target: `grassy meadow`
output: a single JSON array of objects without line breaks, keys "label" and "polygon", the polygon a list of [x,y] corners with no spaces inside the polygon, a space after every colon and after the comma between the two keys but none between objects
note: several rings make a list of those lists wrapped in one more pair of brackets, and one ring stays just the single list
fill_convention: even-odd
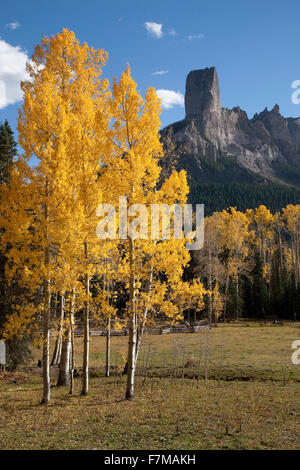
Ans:
[{"label": "grassy meadow", "polygon": [[125,387],[125,377],[121,374],[126,357],[128,337],[112,337],[111,377],[104,377],[105,337],[90,337],[90,392],[88,397],[80,397],[81,383],[80,374],[82,349],[82,338],[76,338],[76,366],[80,375],[75,380],[75,394],[70,396],[67,388],[56,387],[57,368],[51,369],[53,387],[51,401],[47,408],[40,404],[42,389],[41,370],[36,365],[41,356],[41,350],[34,350],[31,365],[16,373],[0,372],[0,449],[223,449],[300,449],[300,367],[291,363],[291,343],[300,337],[300,323],[277,325],[264,323],[242,323],[220,325],[212,330],[191,334],[145,335],[140,355],[136,385],[136,398],[132,401],[124,401]]}]

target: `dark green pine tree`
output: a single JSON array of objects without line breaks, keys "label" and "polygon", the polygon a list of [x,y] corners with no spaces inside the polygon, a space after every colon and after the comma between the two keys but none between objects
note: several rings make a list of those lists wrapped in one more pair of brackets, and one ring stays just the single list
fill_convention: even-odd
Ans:
[{"label": "dark green pine tree", "polygon": [[9,182],[9,170],[13,163],[15,157],[17,153],[17,144],[14,139],[14,135],[12,130],[6,118],[4,124],[0,124],[0,184],[7,183]]},{"label": "dark green pine tree", "polygon": [[[16,143],[14,139],[13,133],[11,129],[7,120],[5,120],[4,124],[0,123],[0,184],[9,184],[9,168],[12,166],[14,157],[16,154]],[[5,268],[5,263],[6,259],[4,253],[0,251],[0,310],[2,313],[0,320],[0,328],[1,326],[1,320],[3,321],[5,317],[7,304],[6,299],[6,295]]]},{"label": "dark green pine tree", "polygon": [[[0,184],[9,184],[9,171],[14,162],[14,158],[17,153],[17,145],[15,141],[13,132],[7,120],[5,120],[4,124],[0,124]],[[16,282],[9,286],[5,277],[5,265],[6,261],[5,252],[0,251],[0,340],[2,336],[2,327],[11,309],[11,304],[20,294],[20,288]],[[9,368],[13,369],[17,368],[19,364],[26,362],[30,356],[30,350],[29,348],[31,340],[26,334],[23,338],[13,338],[6,341],[7,355],[7,364]]]}]

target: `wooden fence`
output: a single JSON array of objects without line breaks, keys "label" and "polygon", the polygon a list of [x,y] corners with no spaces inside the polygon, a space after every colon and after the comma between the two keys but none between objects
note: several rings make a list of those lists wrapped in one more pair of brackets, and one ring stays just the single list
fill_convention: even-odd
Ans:
[{"label": "wooden fence", "polygon": [[[167,326],[152,328],[145,329],[145,333],[156,335],[168,334],[185,333],[195,333],[201,330],[209,329],[209,325],[207,323],[203,323],[203,324],[191,326],[181,326],[181,325],[166,327]],[[96,329],[90,329],[90,336],[107,336],[107,330]],[[111,336],[128,336],[128,328],[124,328],[121,330],[111,330]],[[83,336],[83,331],[81,327],[77,327],[74,333],[76,337],[77,336]]]}]

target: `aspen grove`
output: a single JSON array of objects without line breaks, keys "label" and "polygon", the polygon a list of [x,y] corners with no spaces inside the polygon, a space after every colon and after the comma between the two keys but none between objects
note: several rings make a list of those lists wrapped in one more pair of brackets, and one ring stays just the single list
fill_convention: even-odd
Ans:
[{"label": "aspen grove", "polygon": [[[53,364],[60,363],[58,385],[73,383],[74,354],[74,310],[81,310],[83,318],[83,356],[82,395],[88,395],[89,359],[89,325],[92,305],[93,315],[107,322],[118,314],[113,305],[117,292],[115,286],[121,282],[127,303],[122,313],[122,321],[129,324],[126,398],[131,399],[134,394],[135,367],[145,325],[163,315],[170,321],[178,320],[187,304],[190,290],[196,295],[198,308],[203,308],[204,287],[200,282],[184,283],[182,279],[183,270],[190,258],[184,240],[134,240],[129,235],[125,240],[104,242],[97,238],[97,209],[102,201],[113,203],[125,195],[131,204],[174,203],[185,204],[188,188],[185,172],[175,171],[158,187],[161,170],[158,161],[163,158],[162,145],[159,138],[160,104],[154,89],[148,89],[144,100],[138,93],[128,66],[121,77],[120,82],[114,81],[111,94],[108,81],[102,78],[102,69],[107,59],[107,53],[79,43],[73,32],[64,29],[61,33],[49,38],[44,37],[27,66],[30,79],[22,84],[24,103],[19,113],[19,143],[23,150],[11,171],[9,185],[1,187],[1,224],[3,231],[1,242],[6,258],[6,274],[9,280],[17,279],[19,284],[28,290],[28,301],[11,313],[5,326],[5,337],[21,334],[28,328],[33,329],[43,348],[43,404],[50,402],[50,349],[51,311],[53,303],[58,301],[60,313],[56,350],[52,359]],[[112,271],[103,275],[110,259],[118,259]],[[176,302],[179,290],[187,298],[186,302]],[[32,157],[38,162],[35,166],[30,165]]]},{"label": "aspen grove", "polygon": [[[5,269],[8,309],[0,311],[1,335],[7,342],[30,335],[34,344],[42,348],[43,388],[42,403],[47,405],[51,398],[50,365],[59,367],[57,386],[67,386],[70,394],[74,393],[75,341],[76,322],[81,325],[83,346],[81,395],[86,396],[89,392],[90,323],[106,330],[106,376],[110,375],[110,333],[112,329],[127,328],[128,347],[124,370],[127,375],[125,398],[130,400],[134,398],[136,369],[144,333],[148,327],[165,324],[172,325],[186,318],[205,316],[209,328],[219,321],[238,320],[243,314],[245,297],[263,319],[272,311],[272,305],[288,304],[292,319],[300,318],[300,205],[289,205],[274,215],[264,206],[242,212],[232,207],[205,218],[205,241],[202,249],[190,253],[186,246],[187,237],[137,237],[141,227],[138,218],[154,204],[184,207],[188,200],[189,188],[186,172],[176,170],[177,157],[171,144],[166,149],[159,134],[161,105],[154,88],[149,88],[143,98],[138,91],[129,66],[111,84],[102,75],[109,54],[80,43],[73,32],[63,29],[61,33],[49,38],[44,37],[27,65],[28,81],[21,82],[25,100],[19,112],[18,130],[21,152],[14,161],[10,158],[0,185],[0,253]],[[114,221],[106,220],[117,231],[121,232],[119,202],[123,197],[129,207],[126,229],[119,238],[99,239],[97,232],[100,205],[111,204],[116,208],[117,217]],[[54,352],[50,357],[50,335],[54,336]],[[150,233],[152,228],[149,221],[145,232]]]}]

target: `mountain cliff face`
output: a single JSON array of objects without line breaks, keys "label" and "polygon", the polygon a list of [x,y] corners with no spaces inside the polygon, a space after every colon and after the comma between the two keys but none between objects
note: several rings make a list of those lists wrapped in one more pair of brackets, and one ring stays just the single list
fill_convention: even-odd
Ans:
[{"label": "mountain cliff face", "polygon": [[300,187],[300,118],[284,118],[280,113],[278,104],[270,111],[266,109],[249,120],[246,112],[237,107],[232,109],[222,108],[221,103],[219,85],[215,67],[190,72],[186,79],[185,108],[186,114],[185,119],[169,126],[162,131],[163,136],[171,127],[173,132],[172,139],[182,156],[180,165],[186,169],[194,180],[199,183],[207,183],[234,182],[239,183],[263,181],[271,181]]}]

